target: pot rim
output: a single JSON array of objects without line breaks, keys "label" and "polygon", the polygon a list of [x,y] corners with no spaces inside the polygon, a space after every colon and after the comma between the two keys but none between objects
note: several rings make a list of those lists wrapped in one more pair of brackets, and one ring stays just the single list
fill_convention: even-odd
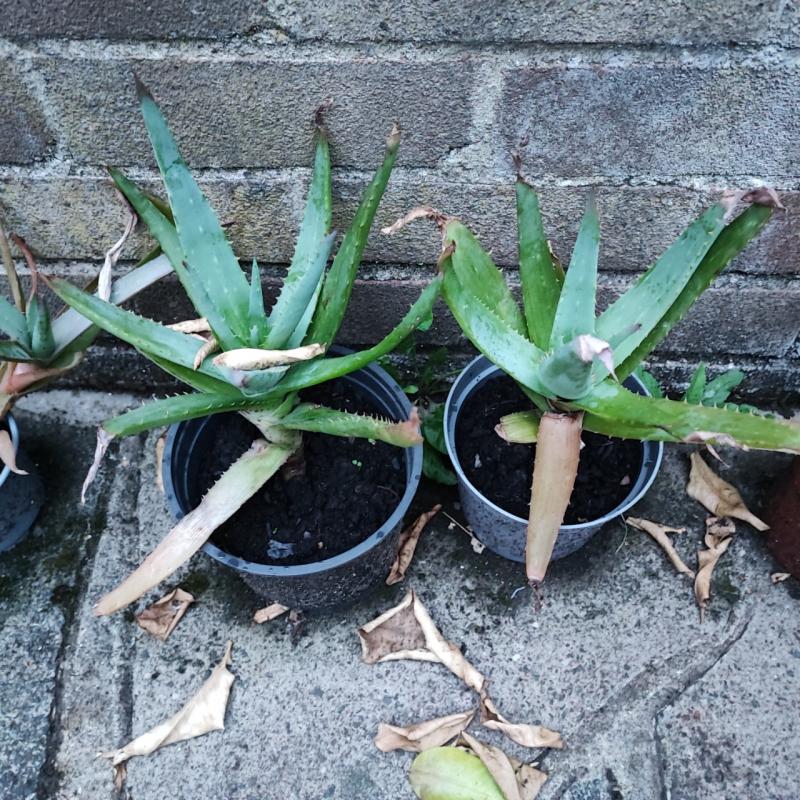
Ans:
[{"label": "pot rim", "polygon": [[[19,428],[12,414],[8,412],[3,419],[9,431],[11,438],[15,455],[19,450]],[[2,486],[8,478],[11,473],[9,466],[4,466],[2,470],[0,470],[0,486]]]},{"label": "pot rim", "polygon": [[[483,355],[479,355],[466,366],[454,381],[445,403],[444,424],[445,444],[456,474],[463,483],[490,508],[510,521],[525,525],[529,520],[510,513],[490,500],[471,483],[464,472],[456,453],[455,440],[455,428],[460,410],[453,415],[452,409],[457,395],[461,397],[460,406],[488,376],[495,372],[507,374]],[[622,514],[638,502],[650,488],[658,473],[663,458],[664,442],[647,442],[657,447],[655,457],[647,467],[650,471],[650,475],[638,490],[628,495],[625,500],[601,517],[586,522],[561,525],[559,529],[567,532],[589,527],[601,526]],[[634,374],[627,379],[634,381],[644,394],[649,396],[647,389]],[[487,365],[472,377],[468,375],[483,362]],[[453,416],[453,434],[452,441],[449,433],[451,416]],[[646,469],[644,462],[639,470],[639,474]],[[646,443],[639,441],[643,448]]]},{"label": "pot rim", "polygon": [[[282,566],[252,562],[226,552],[209,540],[204,543],[203,550],[214,559],[237,570],[259,576],[283,578],[307,577],[344,566],[370,551],[399,525],[411,504],[421,480],[423,449],[421,444],[402,449],[408,476],[405,490],[391,514],[383,524],[357,545],[335,556],[313,563]],[[175,513],[179,511],[182,517],[185,513],[178,502],[173,483],[171,465],[172,455],[178,431],[185,422],[170,425],[162,459],[162,470],[165,492],[171,510]],[[399,385],[385,370],[374,363],[341,377],[346,381],[363,372],[372,373],[372,377],[384,384],[407,416],[411,413],[412,404]],[[329,351],[353,352],[344,348],[332,347]]]}]

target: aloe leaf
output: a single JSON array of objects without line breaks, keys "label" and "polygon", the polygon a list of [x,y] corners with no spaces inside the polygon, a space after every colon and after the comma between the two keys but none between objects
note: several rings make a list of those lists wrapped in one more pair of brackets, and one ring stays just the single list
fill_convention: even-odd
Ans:
[{"label": "aloe leaf", "polygon": [[198,370],[187,368],[146,351],[145,356],[163,370],[196,391],[227,396],[233,398],[244,398],[242,392],[234,386],[227,382],[210,376]]},{"label": "aloe leaf", "polygon": [[536,442],[538,435],[540,415],[533,411],[521,411],[511,413],[503,416],[495,427],[495,431],[501,438],[510,443],[531,444]]},{"label": "aloe leaf", "polygon": [[[681,442],[708,442],[714,444],[800,453],[800,423],[719,408],[693,405],[678,401],[650,398],[631,392],[615,382],[605,381],[594,388],[587,396],[572,402],[571,406],[611,421],[617,421],[646,434],[648,430],[660,429]],[[649,439],[655,437],[643,435],[637,438]]]},{"label": "aloe leaf", "polygon": [[375,214],[388,182],[395,161],[400,139],[399,129],[394,128],[387,142],[387,151],[384,160],[363,195],[354,219],[341,244],[325,279],[307,340],[329,346],[334,340],[340,326],[349,301],[356,274]]},{"label": "aloe leaf", "polygon": [[717,276],[745,247],[767,222],[773,211],[767,206],[753,205],[723,228],[724,209],[717,204],[693,223],[639,281],[598,318],[597,333],[602,339],[636,322],[641,323],[641,328],[614,351],[619,380],[624,380],[660,343]]},{"label": "aloe leaf", "polygon": [[523,337],[527,335],[525,320],[502,274],[470,230],[458,220],[453,219],[446,224],[444,236],[445,244],[451,242],[456,246],[451,258],[452,265],[459,282],[467,292],[481,299],[505,325]]},{"label": "aloe leaf", "polygon": [[146,88],[137,79],[137,87],[144,119],[173,213],[176,229],[185,258],[202,283],[208,297],[212,299],[230,329],[243,341],[248,341],[247,311],[249,304],[249,286],[223,230],[205,197],[191,175],[168,128],[165,118]]},{"label": "aloe leaf", "polygon": [[[96,324],[144,353],[152,354],[187,368],[192,368],[195,356],[202,345],[198,339],[171,329],[86,293],[62,279],[54,278],[47,283],[61,299]],[[230,372],[205,363],[198,370],[216,379],[232,382]]]},{"label": "aloe leaf", "polygon": [[444,412],[445,408],[444,404],[435,404],[425,415],[422,422],[422,432],[425,439],[428,443],[441,453],[447,455],[447,450],[445,441],[444,424]]},{"label": "aloe leaf", "polygon": [[[432,309],[441,289],[441,277],[437,277],[426,287],[398,325],[380,342],[369,349],[339,357],[318,359],[293,366],[277,386],[267,391],[266,396],[272,397],[318,384],[350,373],[366,366],[394,349],[432,313]],[[245,388],[255,389],[257,382],[250,382]]]},{"label": "aloe leaf", "polygon": [[644,386],[651,396],[658,398],[663,398],[664,394],[660,384],[653,374],[639,366],[634,370],[634,374]]},{"label": "aloe leaf", "polygon": [[[593,334],[595,330],[595,312],[600,230],[597,209],[593,194],[590,194],[561,292],[553,322],[550,340],[550,349],[555,349],[558,345],[572,340],[582,334]],[[607,341],[608,337],[597,334]]]},{"label": "aloe leaf", "polygon": [[130,604],[168,577],[200,548],[217,528],[228,519],[273,476],[293,452],[292,448],[269,444],[259,438],[250,449],[234,462],[205,496],[198,507],[182,518],[136,570],[116,588],[101,598],[93,610],[97,616],[110,614]]},{"label": "aloe leaf", "polygon": [[249,347],[258,348],[263,345],[267,337],[268,326],[263,297],[260,272],[256,259],[254,256],[251,270],[250,289],[248,312],[250,327]]},{"label": "aloe leaf", "polygon": [[707,377],[706,365],[702,362],[694,372],[683,398],[684,402],[695,404],[701,404],[703,399]]},{"label": "aloe leaf", "polygon": [[33,295],[28,302],[26,314],[32,352],[38,361],[47,361],[51,356],[55,348],[49,311],[44,303],[39,300],[38,296]]},{"label": "aloe leaf", "polygon": [[455,273],[450,267],[450,258],[446,257],[442,264],[444,272],[443,293],[451,312],[472,344],[488,358],[521,384],[539,394],[547,394],[547,389],[540,380],[538,367],[545,354],[526,338],[507,325],[475,296],[464,289]]},{"label": "aloe leaf", "polygon": [[428,478],[435,481],[440,484],[452,486],[457,484],[458,480],[454,471],[447,465],[444,457],[426,440],[423,444],[423,474]]},{"label": "aloe leaf", "polygon": [[274,402],[260,401],[242,396],[234,397],[227,394],[215,394],[205,392],[187,394],[155,400],[104,422],[102,428],[112,436],[127,436],[151,429],[187,420],[222,412],[248,410],[258,410],[274,407]]},{"label": "aloe leaf", "polygon": [[537,194],[522,178],[518,178],[516,185],[516,200],[518,232],[519,267],[525,317],[530,339],[543,350],[549,349],[553,323],[564,279],[563,269],[553,257],[544,231]]},{"label": "aloe leaf", "polygon": [[427,750],[416,756],[409,771],[409,781],[414,792],[419,800],[507,800],[488,770],[477,756],[455,747],[439,747]]},{"label": "aloe leaf", "polygon": [[30,340],[26,319],[25,315],[14,306],[4,297],[0,295],[0,331],[12,339],[27,345]]},{"label": "aloe leaf", "polygon": [[701,402],[704,405],[716,406],[725,403],[733,390],[739,386],[745,379],[745,374],[740,370],[736,369],[732,369],[727,371],[708,382],[704,390]]},{"label": "aloe leaf", "polygon": [[22,345],[15,341],[0,341],[0,360],[24,362],[35,360],[30,350]]},{"label": "aloe leaf", "polygon": [[216,337],[225,349],[230,349],[240,346],[241,342],[229,325],[207,291],[201,275],[186,264],[186,257],[175,227],[153,199],[145,193],[133,182],[117,169],[112,168],[108,171],[116,185],[125,196],[141,219],[146,224],[170,262],[188,297],[199,314],[207,319]]},{"label": "aloe leaf", "polygon": [[407,447],[418,445],[422,440],[419,430],[419,418],[415,409],[408,421],[395,422],[370,416],[355,414],[308,403],[302,403],[280,421],[280,426],[287,429],[322,433],[334,436],[363,438],[383,441],[396,446]]},{"label": "aloe leaf", "polygon": [[332,208],[331,187],[331,173],[328,140],[321,128],[318,132],[314,167],[303,219],[291,263],[278,298],[270,314],[270,332],[266,347],[278,349],[284,347],[306,313],[315,296],[336,237],[330,233]]}]

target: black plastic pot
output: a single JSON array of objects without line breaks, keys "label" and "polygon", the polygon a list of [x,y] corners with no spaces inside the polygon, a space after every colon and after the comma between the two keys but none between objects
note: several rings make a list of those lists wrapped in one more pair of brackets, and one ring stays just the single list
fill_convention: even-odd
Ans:
[{"label": "black plastic pot", "polygon": [[[313,609],[345,605],[385,580],[397,552],[402,520],[418,487],[422,470],[422,447],[403,449],[406,478],[406,488],[401,500],[385,523],[357,546],[332,558],[309,564],[288,566],[266,565],[247,561],[227,553],[211,542],[205,544],[203,550],[213,558],[237,571],[244,581],[267,600],[300,609]],[[198,496],[194,489],[202,451],[218,425],[224,424],[224,415],[214,415],[171,426],[166,442],[162,465],[165,492],[171,512],[179,519],[193,508],[191,498]],[[411,409],[408,399],[393,379],[375,364],[342,378],[357,385],[361,391],[371,397],[384,415],[395,420],[407,419]]]},{"label": "black plastic pot", "polygon": [[[510,560],[524,562],[527,520],[507,512],[480,493],[468,480],[460,464],[456,449],[455,435],[459,412],[468,397],[485,383],[502,374],[501,370],[484,357],[480,356],[469,364],[454,382],[445,406],[444,423],[446,446],[458,478],[458,486],[463,511],[476,537],[494,552]],[[619,516],[641,499],[655,479],[663,454],[663,442],[642,442],[642,465],[625,500],[602,517],[585,523],[562,526],[553,549],[552,560],[562,558],[578,550],[609,521]],[[623,383],[629,390],[645,395],[649,394],[642,383],[632,375]]]},{"label": "black plastic pot", "polygon": [[9,550],[25,537],[33,524],[44,500],[44,489],[40,478],[33,464],[20,448],[20,436],[19,429],[12,415],[8,414],[4,419],[4,424],[10,434],[16,454],[17,467],[28,472],[27,476],[13,473],[7,466],[0,470],[0,553]]}]

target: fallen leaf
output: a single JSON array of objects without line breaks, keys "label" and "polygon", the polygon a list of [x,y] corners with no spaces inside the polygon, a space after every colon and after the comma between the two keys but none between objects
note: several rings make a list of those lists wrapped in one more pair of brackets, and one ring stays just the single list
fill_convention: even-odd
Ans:
[{"label": "fallen leaf", "polygon": [[287,626],[290,636],[291,645],[295,647],[304,633],[307,620],[303,611],[299,609],[292,609],[289,613],[287,621]]},{"label": "fallen leaf", "polygon": [[694,584],[694,591],[697,603],[700,610],[701,623],[704,618],[705,611],[710,600],[710,587],[713,570],[720,558],[728,548],[732,540],[730,535],[724,535],[726,528],[722,528],[723,535],[718,535],[714,532],[717,518],[712,517],[707,520],[707,531],[704,538],[707,549],[698,551],[698,569]]},{"label": "fallen leaf", "polygon": [[484,686],[480,694],[480,721],[483,726],[500,732],[521,746],[532,748],[543,747],[561,749],[565,746],[560,734],[545,727],[537,725],[511,723],[499,712]]},{"label": "fallen leaf", "polygon": [[787,579],[791,577],[791,574],[786,572],[777,572],[771,574],[770,577],[773,584],[775,584],[786,581]]},{"label": "fallen leaf", "polygon": [[461,734],[470,723],[476,712],[472,709],[461,713],[454,714],[429,720],[406,727],[399,727],[384,723],[380,724],[374,741],[378,749],[385,753],[400,749],[413,752],[422,752],[428,749],[441,746],[451,741]]},{"label": "fallen leaf", "polygon": [[546,774],[530,766],[511,758],[500,748],[481,742],[464,731],[460,738],[482,762],[497,784],[506,800],[532,800],[536,797],[547,778]]},{"label": "fallen leaf", "polygon": [[463,749],[455,747],[441,747],[430,749],[416,756],[410,768],[408,778],[413,791],[420,800],[505,800],[504,796],[491,774],[477,756]]},{"label": "fallen leaf", "polygon": [[437,504],[431,510],[420,515],[413,523],[401,533],[399,543],[398,554],[386,579],[386,585],[393,585],[403,580],[407,570],[412,561],[419,538],[430,520],[436,515],[441,508],[441,504]]},{"label": "fallen leaf", "polygon": [[163,457],[166,441],[166,431],[156,440],[155,451],[156,484],[161,493],[164,494],[165,490],[163,479]]},{"label": "fallen leaf", "polygon": [[231,687],[234,681],[234,676],[227,668],[231,661],[232,642],[228,641],[222,658],[198,692],[172,717],[138,737],[120,749],[100,753],[99,756],[110,759],[115,770],[115,782],[120,774],[120,768],[125,769],[125,764],[131,757],[148,755],[160,748],[174,743],[197,737],[216,730],[224,730],[224,718]]},{"label": "fallen leaf", "polygon": [[711,516],[706,518],[705,524],[706,526],[706,533],[712,535],[715,539],[720,540],[731,537],[736,531],[736,525],[732,520],[722,517]]},{"label": "fallen leaf", "polygon": [[166,641],[181,619],[186,612],[190,604],[194,602],[194,597],[187,592],[177,587],[166,595],[146,608],[135,617],[136,621],[140,627],[161,641]]},{"label": "fallen leaf", "polygon": [[658,543],[678,572],[694,578],[695,574],[681,559],[667,533],[682,533],[686,531],[685,527],[677,528],[668,526],[641,518],[628,517],[625,521],[633,527],[647,533]]},{"label": "fallen leaf", "polygon": [[769,526],[749,511],[745,505],[741,496],[737,489],[714,473],[698,453],[694,451],[691,455],[691,469],[689,482],[687,486],[687,493],[702,504],[713,514],[719,517],[733,517],[747,522],[760,531],[768,530]]},{"label": "fallen leaf", "polygon": [[258,610],[254,613],[253,620],[255,623],[260,624],[273,620],[290,610],[289,608],[279,603],[274,603],[266,607]]},{"label": "fallen leaf", "polygon": [[29,474],[16,466],[16,454],[11,437],[7,430],[0,430],[0,462],[8,467],[11,472],[20,475],[26,475]]},{"label": "fallen leaf", "polygon": [[363,661],[369,663],[406,659],[441,663],[479,694],[485,682],[484,676],[465,658],[460,649],[443,637],[414,591],[410,590],[400,603],[377,618],[357,630],[361,640]]}]

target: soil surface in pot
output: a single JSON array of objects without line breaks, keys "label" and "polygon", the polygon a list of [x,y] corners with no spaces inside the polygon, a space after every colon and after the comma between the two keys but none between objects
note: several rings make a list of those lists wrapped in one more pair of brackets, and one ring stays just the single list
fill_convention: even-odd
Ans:
[{"label": "soil surface in pot", "polygon": [[[463,470],[469,481],[481,494],[506,511],[523,518],[528,518],[533,463],[535,456],[535,445],[509,444],[496,435],[494,428],[504,414],[531,409],[531,404],[512,379],[502,376],[487,381],[467,398],[459,414],[456,429],[456,450]],[[596,520],[611,511],[626,499],[642,465],[642,444],[637,441],[616,439],[584,431],[578,475],[565,518],[565,524],[575,524]]]},{"label": "soil surface in pot", "polygon": [[[211,540],[224,551],[252,562],[285,566],[321,561],[352,548],[377,530],[389,517],[401,498],[406,484],[403,449],[383,443],[303,432],[303,456],[300,474],[289,474],[286,468],[280,471],[226,523],[215,532]],[[197,472],[198,500],[234,460],[247,450],[258,435],[257,429],[238,414],[228,414],[218,427],[214,440],[207,445]],[[346,411],[384,415],[383,411],[351,382],[337,381],[302,392],[302,399]]]}]

